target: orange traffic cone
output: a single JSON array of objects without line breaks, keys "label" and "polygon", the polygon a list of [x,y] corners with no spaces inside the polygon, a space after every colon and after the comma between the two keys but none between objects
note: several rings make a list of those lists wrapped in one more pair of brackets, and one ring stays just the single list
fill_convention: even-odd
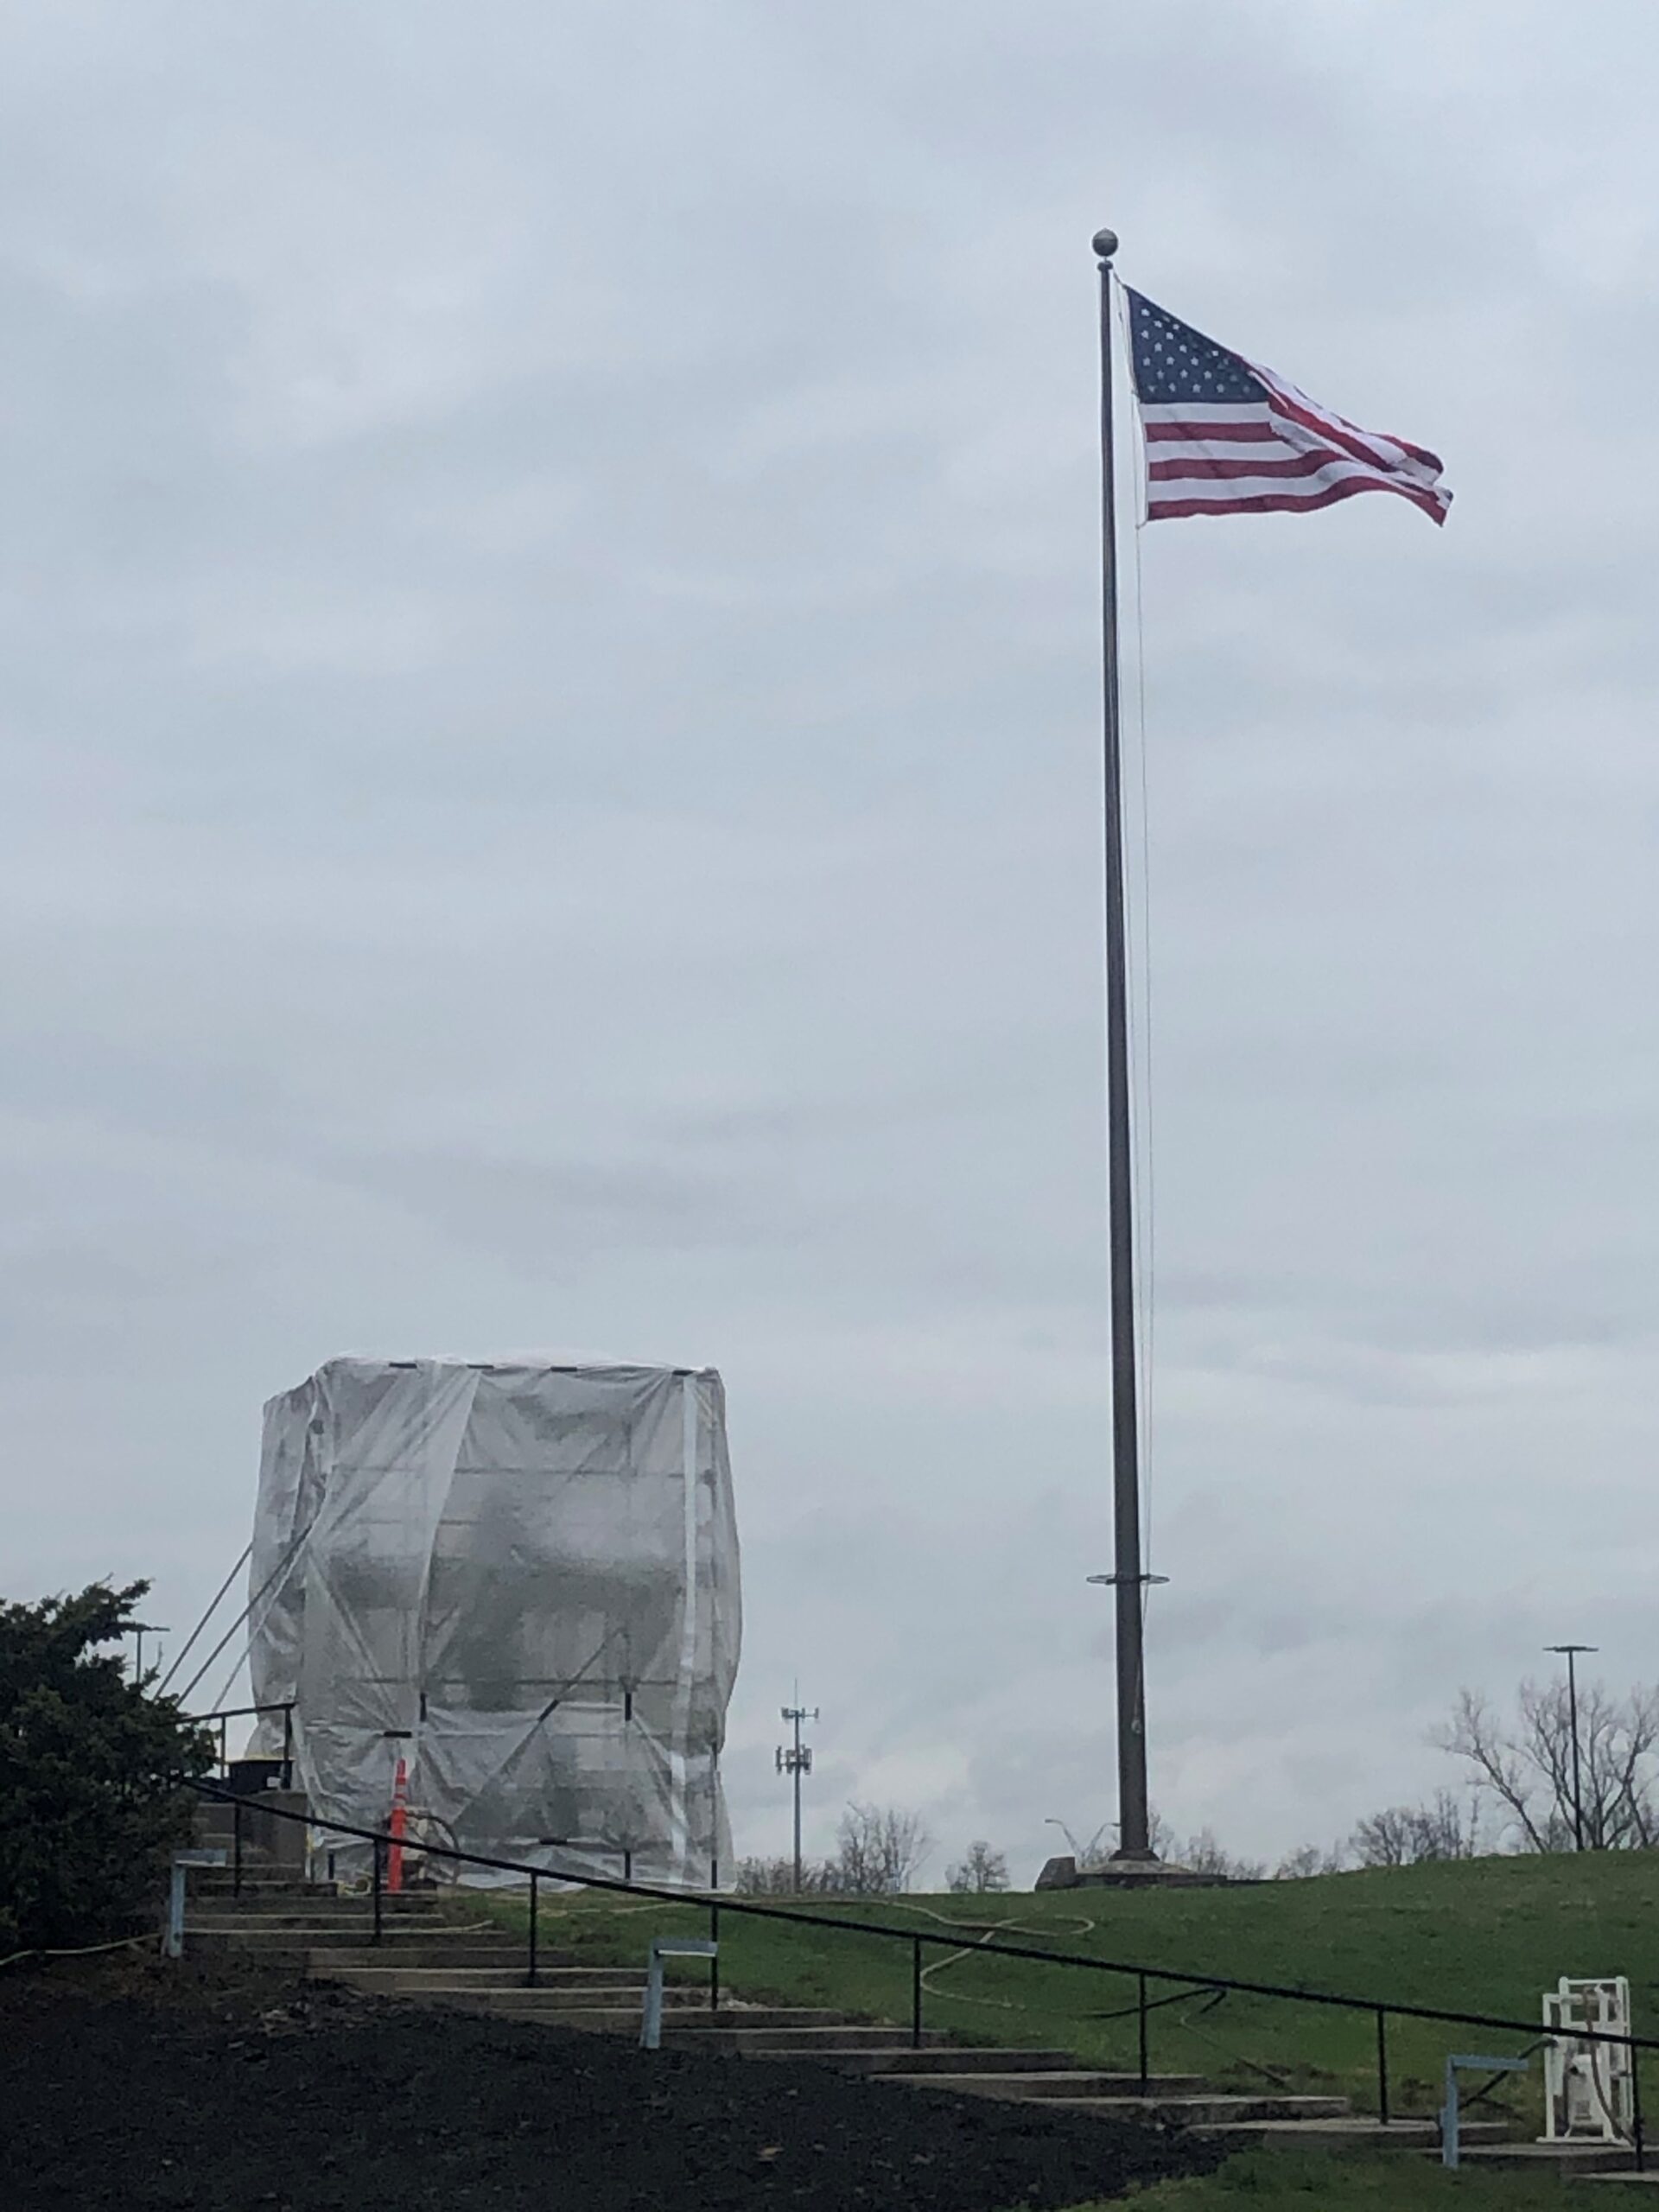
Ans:
[{"label": "orange traffic cone", "polygon": [[403,1881],[403,1843],[407,1824],[408,1781],[406,1760],[400,1756],[396,1765],[392,1802],[388,1826],[391,1839],[387,1855],[387,1888],[392,1893],[400,1893]]}]

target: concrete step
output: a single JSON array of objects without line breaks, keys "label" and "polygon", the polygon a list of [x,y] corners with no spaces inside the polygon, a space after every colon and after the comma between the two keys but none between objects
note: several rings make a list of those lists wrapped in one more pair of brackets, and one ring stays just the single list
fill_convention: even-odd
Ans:
[{"label": "concrete step", "polygon": [[[414,1993],[476,1994],[524,1983],[528,1962],[522,1950],[505,1958],[496,1957],[474,1967],[451,1963],[338,1965],[321,1953],[314,1976],[368,1992],[397,1995]],[[581,2004],[615,2005],[642,2000],[645,1976],[604,1970],[543,1966],[538,1962],[535,1986],[548,1996]],[[708,2003],[706,1988],[677,1983],[664,1985],[664,2001]]]},{"label": "concrete step", "polygon": [[[527,1953],[523,1943],[460,1939],[434,1940],[424,1936],[405,1935],[377,1946],[348,1944],[320,1947],[306,1955],[319,1977],[354,1968],[497,1969],[507,1974],[523,1974],[527,1965]],[[572,1967],[540,1955],[537,1973],[550,1980],[572,1974],[600,1971]]]},{"label": "concrete step", "polygon": [[1629,2145],[1592,2140],[1552,2142],[1522,2139],[1469,2144],[1470,2123],[1464,2120],[1459,2126],[1460,2155],[1482,2169],[1529,2170],[1574,2177],[1634,2172],[1634,2152]]},{"label": "concrete step", "polygon": [[[446,2005],[522,2019],[535,2019],[604,2031],[638,2033],[644,2004],[639,1999],[608,2002],[598,1998],[583,2002],[568,1993],[520,1986],[481,1991],[417,1991],[404,1993],[408,2001]],[[814,2026],[820,2035],[857,2037],[859,2028],[840,2024],[836,2015],[769,2007],[722,2008],[717,2014],[708,2012],[705,1998],[702,2003],[664,2004],[664,2037],[700,2042],[726,2034],[761,2035],[804,2032]]]},{"label": "concrete step", "polygon": [[1188,2101],[1203,2091],[1201,2080],[1190,2076],[1149,2077],[1144,2100],[1139,2076],[1071,2069],[1064,2066],[1047,2070],[1028,2069],[1021,2071],[951,2070],[947,2062],[962,2055],[947,2051],[933,2055],[938,2063],[919,2070],[898,2066],[885,2072],[880,2078],[915,2088],[936,2088],[950,2092],[1019,2101],[1116,2101],[1152,2107]]},{"label": "concrete step", "polygon": [[[323,1935],[362,1929],[372,1932],[375,1923],[372,1910],[356,1901],[338,1910],[287,1914],[242,1911],[226,1900],[188,1899],[186,1923],[224,1932],[240,1932],[255,1941],[270,1937],[290,1938],[313,1929]],[[451,1927],[466,1924],[425,1916],[387,1911],[381,1915],[382,1933],[403,1931],[441,1939]],[[493,1927],[474,1932],[494,1934]]]},{"label": "concrete step", "polygon": [[[868,2074],[990,2073],[1006,2075],[1075,2070],[1077,2063],[1073,2055],[1059,2050],[1002,2049],[947,2044],[918,2051],[911,2050],[906,2034],[902,2047],[850,2053],[841,2062],[849,2070]],[[1173,2094],[1205,2086],[1198,2076],[1153,2075],[1148,2082],[1153,2089]],[[1116,2077],[1138,2088],[1139,2075]]]},{"label": "concrete step", "polygon": [[[1314,2119],[1235,2120],[1199,2128],[1198,2133],[1237,2149],[1257,2144],[1271,2146],[1298,2143],[1382,2150],[1397,2149],[1416,2153],[1439,2146],[1439,2123],[1428,2119],[1394,2120],[1385,2125],[1371,2115],[1351,2113],[1344,2117],[1327,2120]],[[1463,2132],[1465,2141],[1477,2135],[1493,2141],[1506,2135],[1508,2124],[1501,2121],[1465,2123]]]},{"label": "concrete step", "polygon": [[243,1956],[266,1963],[291,1961],[304,1966],[314,1953],[340,1951],[348,1955],[361,1948],[378,1951],[387,1961],[401,1956],[406,1945],[412,1950],[423,1948],[439,1939],[427,1931],[401,1931],[388,1928],[379,1946],[373,1945],[368,1926],[281,1930],[251,1936],[238,1929],[190,1923],[186,1929],[187,1943],[205,1954]]},{"label": "concrete step", "polygon": [[[699,2047],[728,2050],[747,2056],[778,2055],[813,2057],[839,2066],[846,2056],[876,2050],[911,2050],[909,2032],[874,2024],[763,2024],[723,2005],[719,2012],[703,2015],[704,2024],[699,2027],[677,2022],[664,2028],[664,2041],[678,2044],[694,2040]],[[944,2045],[945,2039],[938,2031],[925,2031],[924,2048]],[[823,2023],[826,2015],[808,2015],[810,2022]]]},{"label": "concrete step", "polygon": [[235,1913],[251,1919],[288,1914],[326,1916],[348,1906],[359,1906],[363,1901],[330,1890],[257,1889],[246,1884],[238,1894],[230,1884],[210,1885],[191,1879],[187,1891],[190,1906],[207,1908],[216,1913]]},{"label": "concrete step", "polygon": [[1261,2119],[1290,2119],[1300,2126],[1311,2119],[1352,2119],[1355,2107],[1344,2097],[1233,2097],[1200,2090],[1197,2097],[1058,2097],[1054,2102],[1068,2113],[1086,2106],[1112,2119],[1157,2119],[1160,2121],[1177,2121],[1186,2128],[1221,2128]]},{"label": "concrete step", "polygon": [[[514,1966],[467,1969],[448,1967],[322,1970],[311,1977],[365,1993],[398,1998],[416,1996],[452,1997],[534,1994],[550,2009],[561,2006],[592,2011],[639,2008],[645,1992],[639,1984],[563,1983],[540,1976],[531,1985],[522,1960]],[[664,1990],[665,2005],[708,2007],[707,1992],[676,1986]]]},{"label": "concrete step", "polygon": [[1194,2095],[1148,2097],[1111,2095],[1052,2099],[1052,2109],[1090,2113],[1107,2118],[1171,2123],[1207,2131],[1247,2123],[1275,2122],[1304,2126],[1310,2122],[1343,2122],[1352,2117],[1349,2100],[1340,2097],[1266,2095],[1255,2096],[1201,2093]]},{"label": "concrete step", "polygon": [[[281,1926],[316,1923],[372,1915],[372,1897],[316,1891],[308,1897],[280,1891],[265,1897],[245,1891],[239,1898],[228,1891],[213,1893],[193,1889],[188,1891],[187,1905],[215,1918],[234,1918],[252,1926]],[[443,1923],[442,1901],[385,1897],[382,1904],[382,1920]]]},{"label": "concrete step", "polygon": [[[845,2053],[908,2046],[908,2037],[894,2030],[861,2024],[842,2024],[823,2012],[798,2012],[782,2008],[721,2006],[718,2012],[707,2012],[694,2004],[668,2008],[664,2019],[664,2043],[671,2047],[715,2050],[739,2055],[785,2055],[814,2057],[835,2065]],[[546,2001],[548,1993],[524,1987],[465,1994],[412,1992],[405,2001],[596,2032],[638,2036],[643,2010],[639,2004],[601,2008]],[[930,2035],[930,2044],[943,2041],[938,2035]]]},{"label": "concrete step", "polygon": [[[351,1910],[323,1915],[289,1915],[245,1914],[204,1901],[187,1907],[186,1929],[238,1936],[253,1943],[270,1940],[290,1942],[313,1936],[321,1942],[345,1936],[372,1941],[374,1929],[373,1914],[355,1904]],[[445,1940],[451,1924],[418,1916],[387,1913],[382,1916],[382,1941],[413,1936],[422,1940]],[[474,1929],[474,1936],[490,1931]]]},{"label": "concrete step", "polygon": [[[243,1893],[262,1897],[292,1896],[302,1897],[331,1896],[339,1893],[331,1885],[308,1881],[303,1876],[264,1865],[249,1866],[245,1853],[241,1885]],[[193,1867],[189,1884],[193,1893],[231,1893],[236,1886],[234,1872],[229,1865],[224,1867]]]}]

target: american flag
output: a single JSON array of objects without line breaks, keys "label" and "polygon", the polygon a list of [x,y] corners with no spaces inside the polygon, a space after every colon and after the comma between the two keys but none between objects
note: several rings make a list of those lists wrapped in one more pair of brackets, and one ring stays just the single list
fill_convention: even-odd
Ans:
[{"label": "american flag", "polygon": [[1148,520],[1205,514],[1311,511],[1366,491],[1388,491],[1408,499],[1441,524],[1452,498],[1440,485],[1442,464],[1433,454],[1397,439],[1361,430],[1268,371],[1223,347],[1127,287],[1135,385],[1146,440]]}]

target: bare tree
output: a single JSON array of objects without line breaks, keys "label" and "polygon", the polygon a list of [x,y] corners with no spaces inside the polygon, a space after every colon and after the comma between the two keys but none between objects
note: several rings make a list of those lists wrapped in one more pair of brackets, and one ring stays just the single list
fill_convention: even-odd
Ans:
[{"label": "bare tree", "polygon": [[1443,1789],[1429,1802],[1417,1805],[1387,1808],[1359,1821],[1353,1834],[1350,1846],[1359,1866],[1365,1867],[1396,1866],[1437,1861],[1465,1859],[1477,1856],[1478,1846],[1478,1806],[1472,1802],[1466,1811],[1453,1792]]},{"label": "bare tree", "polygon": [[979,1894],[1004,1891],[1010,1886],[1006,1855],[982,1840],[972,1842],[963,1861],[948,1872],[947,1881],[950,1891],[960,1894]]},{"label": "bare tree", "polygon": [[1340,1844],[1326,1849],[1306,1844],[1285,1855],[1274,1870],[1274,1878],[1281,1880],[1309,1878],[1343,1872],[1346,1865],[1345,1852]]},{"label": "bare tree", "polygon": [[1175,1863],[1199,1874],[1220,1879],[1240,1881],[1260,1881],[1267,1877],[1266,1864],[1236,1857],[1222,1845],[1211,1828],[1206,1826],[1173,1851]]},{"label": "bare tree", "polygon": [[896,1894],[906,1891],[932,1848],[932,1840],[917,1815],[891,1808],[850,1803],[845,1809],[837,1833],[838,1851],[832,1872],[840,1893],[856,1896]]},{"label": "bare tree", "polygon": [[1179,1867],[1216,1878],[1238,1880],[1260,1880],[1268,1872],[1263,1863],[1235,1857],[1224,1847],[1208,1825],[1187,1840],[1180,1839],[1155,1807],[1151,1810],[1148,1823],[1149,1844],[1156,1855]]},{"label": "bare tree", "polygon": [[[1440,1747],[1468,1763],[1476,1783],[1502,1806],[1509,1828],[1523,1849],[1544,1853],[1571,1848],[1574,1841],[1573,1727],[1567,1687],[1558,1681],[1542,1686],[1528,1680],[1519,1687],[1517,1724],[1506,1729],[1479,1694],[1462,1690],[1450,1721],[1434,1738]],[[1578,1698],[1579,1797],[1586,1847],[1601,1849],[1646,1848],[1659,1837],[1659,1808],[1656,1808],[1656,1753],[1659,1747],[1659,1691],[1637,1686],[1621,1700],[1596,1682],[1581,1688]]]},{"label": "bare tree", "polygon": [[803,1862],[801,1884],[798,1891],[792,1857],[785,1856],[774,1858],[748,1857],[738,1862],[733,1886],[739,1894],[759,1896],[785,1896],[833,1893],[837,1887],[835,1863],[807,1859]]}]

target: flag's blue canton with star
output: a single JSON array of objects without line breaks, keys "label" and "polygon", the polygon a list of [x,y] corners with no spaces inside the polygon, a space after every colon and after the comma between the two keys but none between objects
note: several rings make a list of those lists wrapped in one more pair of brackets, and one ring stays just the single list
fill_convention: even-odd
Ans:
[{"label": "flag's blue canton with star", "polygon": [[1136,385],[1142,404],[1264,401],[1266,388],[1237,355],[1221,346],[1130,289],[1131,332]]}]

